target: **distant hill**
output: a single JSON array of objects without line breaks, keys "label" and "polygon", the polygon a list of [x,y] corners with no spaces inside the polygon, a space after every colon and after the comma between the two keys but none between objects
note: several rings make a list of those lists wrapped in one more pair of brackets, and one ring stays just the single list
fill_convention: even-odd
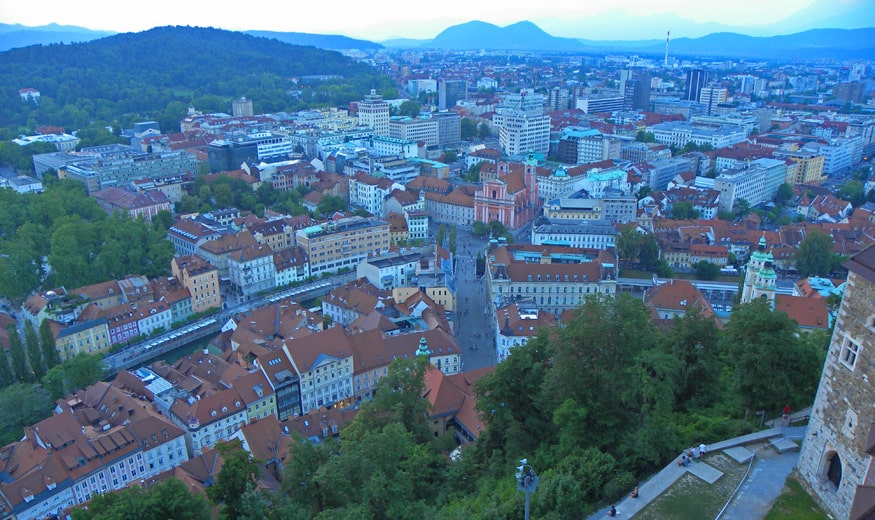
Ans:
[{"label": "distant hill", "polygon": [[551,36],[532,23],[527,21],[520,22],[504,27],[500,27],[490,23],[479,21],[472,21],[462,24],[452,26],[444,30],[428,43],[427,47],[437,49],[469,50],[488,49],[517,50],[562,51],[581,51],[583,47],[580,42],[570,38],[562,38]]},{"label": "distant hill", "polygon": [[[875,59],[875,27],[866,29],[816,29],[788,35],[765,37],[755,37],[732,33],[715,33],[699,38],[680,38],[670,41],[669,53],[673,56],[721,57],[759,59],[796,59],[803,60],[828,58],[839,59]],[[651,41],[636,46],[620,45],[612,47],[636,51],[643,54],[648,53],[659,55],[664,54],[664,41]],[[584,41],[586,47],[611,48],[610,42]]]},{"label": "distant hill", "polygon": [[[729,32],[714,33],[700,38],[675,38],[670,42],[670,55],[689,57],[721,57],[755,59],[875,59],[875,28],[860,29],[817,29],[788,35],[765,37],[755,37]],[[403,48],[427,48],[453,50],[521,50],[563,52],[630,52],[645,55],[663,56],[666,42],[662,39],[634,41],[609,41],[553,37],[530,22],[524,21],[503,28],[479,20],[448,27],[432,40],[395,39],[382,42],[386,47]]]},{"label": "distant hill", "polygon": [[367,50],[383,49],[383,45],[365,40],[355,39],[340,35],[326,35],[292,32],[282,32],[251,30],[243,32],[252,36],[276,39],[283,42],[295,45],[308,46],[332,50],[346,50],[350,49]]},{"label": "distant hill", "polygon": [[87,42],[115,34],[110,31],[97,31],[75,26],[63,26],[55,24],[36,27],[29,27],[18,24],[0,24],[0,51],[35,45],[46,45],[58,43],[64,43]]},{"label": "distant hill", "polygon": [[[23,125],[36,118],[36,123],[81,128],[94,120],[110,121],[124,114],[135,114],[137,118],[155,118],[165,130],[176,128],[187,107],[193,104],[198,110],[229,112],[231,98],[246,96],[254,101],[256,110],[266,113],[299,109],[317,104],[345,104],[375,88],[391,87],[392,81],[368,65],[348,58],[335,51],[293,45],[274,40],[220,29],[187,27],[159,27],[144,32],[118,34],[86,43],[23,47],[0,52],[0,126]],[[34,115],[18,100],[18,88],[35,87],[42,94],[39,109]],[[306,76],[332,76],[331,80],[295,80]]]}]

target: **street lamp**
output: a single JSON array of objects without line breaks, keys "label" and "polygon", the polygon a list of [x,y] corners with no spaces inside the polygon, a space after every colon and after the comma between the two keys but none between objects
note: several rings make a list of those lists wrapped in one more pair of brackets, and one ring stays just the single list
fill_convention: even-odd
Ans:
[{"label": "street lamp", "polygon": [[520,459],[520,466],[517,466],[517,471],[516,476],[518,484],[518,490],[525,492],[525,520],[529,520],[530,514],[530,497],[531,493],[535,492],[539,479],[539,478],[535,473],[533,467],[527,463],[527,459]]}]

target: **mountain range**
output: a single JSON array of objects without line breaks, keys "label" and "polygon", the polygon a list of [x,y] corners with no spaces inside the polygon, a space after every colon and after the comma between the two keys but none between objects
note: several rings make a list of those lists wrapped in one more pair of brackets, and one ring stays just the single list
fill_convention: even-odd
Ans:
[{"label": "mountain range", "polygon": [[[552,36],[531,21],[522,21],[503,27],[482,21],[472,21],[446,28],[433,39],[394,39],[379,43],[336,35],[326,35],[292,32],[258,31],[242,31],[246,34],[273,39],[296,45],[309,46],[331,50],[397,48],[435,49],[464,51],[478,50],[537,51],[568,53],[634,53],[645,56],[662,56],[665,50],[665,39],[633,40],[613,40],[582,39]],[[816,29],[780,36],[751,36],[730,32],[718,32],[695,38],[677,38],[670,41],[669,50],[670,56],[690,58],[714,58],[802,60],[832,59],[875,59],[875,28],[855,29]],[[80,42],[106,37],[114,33],[71,26],[52,25],[37,27],[0,24],[0,51],[32,45]]]}]

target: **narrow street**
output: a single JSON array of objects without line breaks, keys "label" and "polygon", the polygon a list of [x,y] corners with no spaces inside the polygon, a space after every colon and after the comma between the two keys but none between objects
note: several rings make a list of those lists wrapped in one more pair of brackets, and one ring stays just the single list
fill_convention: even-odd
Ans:
[{"label": "narrow street", "polygon": [[456,340],[462,352],[463,370],[471,370],[496,365],[496,359],[493,336],[494,334],[493,325],[487,314],[487,306],[484,280],[476,278],[476,253],[484,251],[486,240],[474,237],[470,232],[459,229],[456,272],[457,286]]}]

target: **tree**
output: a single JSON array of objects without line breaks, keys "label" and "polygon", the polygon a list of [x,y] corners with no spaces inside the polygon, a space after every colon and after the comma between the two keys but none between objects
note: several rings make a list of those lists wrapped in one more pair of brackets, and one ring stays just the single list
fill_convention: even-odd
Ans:
[{"label": "tree", "polygon": [[480,171],[484,162],[476,162],[469,167],[466,175],[465,176],[465,180],[476,183],[480,181]]},{"label": "tree", "polygon": [[489,138],[492,134],[490,129],[488,125],[484,123],[480,123],[478,126],[478,137],[481,139],[485,139]]},{"label": "tree", "polygon": [[229,208],[234,206],[234,194],[230,185],[225,183],[217,184],[213,188],[213,195],[217,208]]},{"label": "tree", "polygon": [[37,384],[14,384],[0,390],[0,441],[3,445],[21,438],[24,427],[32,425],[50,416],[54,403],[49,393]]},{"label": "tree", "polygon": [[631,262],[637,261],[639,255],[641,238],[637,231],[637,226],[634,224],[627,224],[622,227],[616,241],[617,252],[620,260]]},{"label": "tree", "polygon": [[317,206],[318,213],[323,217],[328,217],[336,212],[346,210],[347,206],[343,199],[340,197],[335,195],[327,194],[321,198]]},{"label": "tree", "polygon": [[810,275],[827,276],[830,272],[833,255],[832,250],[832,245],[833,241],[831,236],[821,231],[812,228],[798,247],[795,262],[797,271],[801,276],[806,277]]},{"label": "tree", "polygon": [[458,156],[456,152],[456,151],[451,150],[447,150],[444,155],[444,162],[448,163],[452,163],[458,160]]},{"label": "tree", "polygon": [[133,486],[113,492],[95,495],[86,508],[73,509],[72,515],[74,520],[161,520],[165,519],[184,520],[209,520],[211,516],[208,504],[201,494],[189,490],[181,480],[172,477],[149,487]]},{"label": "tree", "polygon": [[38,337],[33,325],[29,320],[25,320],[25,343],[27,356],[31,371],[35,380],[40,380],[45,373],[45,365],[42,356]]},{"label": "tree", "polygon": [[59,398],[78,389],[82,389],[99,381],[104,377],[105,370],[101,354],[93,354],[81,353],[76,356],[65,361],[61,364],[55,366],[48,370],[42,380],[43,385],[55,399]]},{"label": "tree", "polygon": [[9,352],[11,360],[11,365],[15,380],[22,383],[27,383],[33,381],[32,375],[27,366],[27,360],[23,344],[19,334],[13,323],[10,323],[7,327],[7,332],[9,340]]},{"label": "tree", "polygon": [[658,277],[665,278],[669,278],[674,276],[674,272],[670,265],[664,259],[660,259],[656,265],[655,272]]},{"label": "tree", "polygon": [[441,223],[438,228],[436,236],[436,244],[441,247],[445,247],[445,241],[447,233],[445,224]]},{"label": "tree", "polygon": [[464,140],[470,140],[477,136],[478,129],[475,121],[467,117],[463,117],[461,120],[461,138]]},{"label": "tree", "polygon": [[694,208],[691,202],[685,201],[681,201],[672,205],[671,210],[671,218],[678,220],[695,219],[699,217],[699,211]]},{"label": "tree", "polygon": [[419,103],[412,100],[408,100],[401,103],[398,110],[398,116],[404,116],[413,118],[420,116],[421,107]]},{"label": "tree", "polygon": [[771,302],[765,298],[759,298],[751,302],[736,306],[720,338],[721,349],[730,360],[734,375],[732,384],[741,404],[747,412],[754,410],[777,410],[785,404],[799,405],[812,402],[820,376],[822,359],[812,345],[801,341],[798,325],[783,312],[772,311]]},{"label": "tree", "polygon": [[457,225],[453,224],[450,228],[449,234],[448,245],[448,249],[455,255],[457,248]]},{"label": "tree", "polygon": [[750,212],[751,208],[749,203],[745,198],[740,198],[735,201],[733,208],[733,214],[736,219],[745,217]]},{"label": "tree", "polygon": [[644,130],[641,130],[637,132],[635,140],[638,142],[649,143],[655,142],[655,136],[652,132],[648,132]]},{"label": "tree", "polygon": [[696,276],[701,280],[716,280],[720,273],[720,269],[718,265],[705,260],[701,260],[695,264]]},{"label": "tree", "polygon": [[214,503],[221,505],[221,518],[229,520],[236,520],[243,515],[242,502],[243,495],[254,488],[258,475],[260,462],[252,458],[251,454],[242,448],[242,443],[236,439],[231,441],[218,444],[216,448],[223,460],[222,467],[217,477],[214,485],[207,488],[207,494]]},{"label": "tree", "polygon": [[782,205],[793,199],[794,195],[792,187],[787,183],[782,183],[779,187],[776,194],[775,198],[775,202]]},{"label": "tree", "polygon": [[641,242],[639,248],[639,259],[642,269],[650,271],[654,269],[659,259],[659,248],[654,234],[650,233],[641,236]]},{"label": "tree", "polygon": [[866,196],[863,182],[856,180],[850,180],[842,185],[839,189],[837,194],[842,199],[850,202],[855,207],[862,205],[866,200]]}]

